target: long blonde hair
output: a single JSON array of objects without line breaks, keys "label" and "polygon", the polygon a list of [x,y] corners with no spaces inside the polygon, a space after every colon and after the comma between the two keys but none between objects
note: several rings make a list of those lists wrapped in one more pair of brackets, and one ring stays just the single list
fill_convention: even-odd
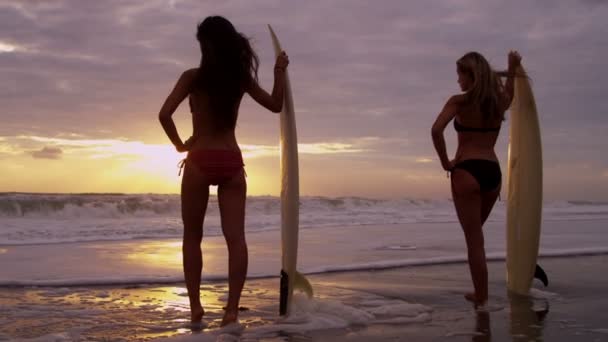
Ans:
[{"label": "long blonde hair", "polygon": [[462,73],[467,74],[472,78],[473,84],[466,94],[468,102],[474,106],[478,106],[485,121],[489,121],[498,118],[504,121],[504,111],[500,104],[504,86],[497,72],[493,69],[485,58],[479,52],[470,52],[460,58],[457,62],[458,71]]}]

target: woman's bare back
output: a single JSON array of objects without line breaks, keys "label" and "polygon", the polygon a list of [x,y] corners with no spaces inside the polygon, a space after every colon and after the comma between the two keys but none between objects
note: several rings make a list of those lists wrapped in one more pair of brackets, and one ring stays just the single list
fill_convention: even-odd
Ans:
[{"label": "woman's bare back", "polygon": [[[212,112],[209,103],[209,95],[197,89],[189,94],[189,104],[192,117],[193,132],[191,149],[216,149],[239,150],[234,128],[218,130],[213,120],[218,115]],[[242,93],[233,110],[238,113],[243,94]]]},{"label": "woman's bare back", "polygon": [[467,103],[463,100],[454,119],[458,124],[467,128],[495,129],[496,130],[482,132],[466,131],[458,132],[458,146],[455,157],[456,161],[471,159],[483,159],[496,161],[497,157],[494,151],[494,148],[498,137],[503,115],[497,115],[490,120],[486,120],[479,107]]}]

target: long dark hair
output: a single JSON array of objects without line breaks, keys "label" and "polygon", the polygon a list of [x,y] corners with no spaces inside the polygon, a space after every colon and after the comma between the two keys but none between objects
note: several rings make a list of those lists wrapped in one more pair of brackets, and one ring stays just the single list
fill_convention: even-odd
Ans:
[{"label": "long dark hair", "polygon": [[234,26],[226,18],[219,16],[210,16],[198,25],[196,38],[199,42],[202,55],[198,74],[193,91],[200,90],[208,95],[210,108],[215,128],[219,130],[235,129],[238,112],[237,107],[244,92],[251,82],[256,81],[259,61],[247,38],[236,30]]},{"label": "long dark hair", "polygon": [[459,72],[467,74],[472,78],[473,82],[471,89],[467,90],[467,98],[471,104],[478,105],[483,117],[487,121],[500,117],[501,120],[504,120],[504,111],[501,110],[500,102],[501,95],[505,89],[499,76],[492,68],[484,56],[477,52],[470,52],[461,57],[457,62],[457,67]]}]

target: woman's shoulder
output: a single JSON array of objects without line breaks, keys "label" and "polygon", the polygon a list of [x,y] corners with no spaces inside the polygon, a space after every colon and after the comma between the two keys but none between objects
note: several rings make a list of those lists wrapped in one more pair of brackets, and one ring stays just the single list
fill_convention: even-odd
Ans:
[{"label": "woman's shoulder", "polygon": [[183,88],[190,88],[190,87],[196,78],[198,73],[198,68],[191,68],[193,69],[188,69],[181,73],[181,74],[178,81],[178,86],[182,87]]},{"label": "woman's shoulder", "polygon": [[186,70],[182,72],[179,82],[183,85],[183,87],[187,88],[190,93],[193,89],[193,87],[198,76],[198,72],[199,68],[192,68]]},{"label": "woman's shoulder", "polygon": [[467,99],[466,94],[455,94],[457,95],[453,95],[448,99],[447,103],[448,105],[461,106],[466,105],[467,101]]},{"label": "woman's shoulder", "polygon": [[184,77],[190,79],[194,79],[197,75],[199,71],[199,68],[197,67],[195,68],[191,68],[186,70],[182,73],[182,77]]}]

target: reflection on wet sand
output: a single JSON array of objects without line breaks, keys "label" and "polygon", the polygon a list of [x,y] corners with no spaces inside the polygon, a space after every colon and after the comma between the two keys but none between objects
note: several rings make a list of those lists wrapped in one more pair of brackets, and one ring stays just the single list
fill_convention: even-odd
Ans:
[{"label": "reflection on wet sand", "polygon": [[476,332],[473,336],[472,339],[473,342],[487,342],[491,341],[490,319],[490,315],[488,311],[482,311],[480,310],[476,312]]},{"label": "reflection on wet sand", "polygon": [[513,293],[509,293],[510,311],[510,331],[513,341],[519,341],[524,338],[528,341],[543,341],[543,334],[544,320],[549,310],[549,305],[547,301],[541,301],[543,308],[535,308],[535,302],[532,297],[519,295]]},{"label": "reflection on wet sand", "polygon": [[[519,295],[510,293],[508,296],[510,307],[509,322],[510,320],[510,334],[513,341],[543,341],[543,334],[544,320],[549,310],[549,303],[545,300],[536,302],[532,297]],[[492,337],[490,325],[490,312],[483,310],[476,311],[476,323],[475,332],[472,337],[472,342],[488,342],[492,341]]]}]

